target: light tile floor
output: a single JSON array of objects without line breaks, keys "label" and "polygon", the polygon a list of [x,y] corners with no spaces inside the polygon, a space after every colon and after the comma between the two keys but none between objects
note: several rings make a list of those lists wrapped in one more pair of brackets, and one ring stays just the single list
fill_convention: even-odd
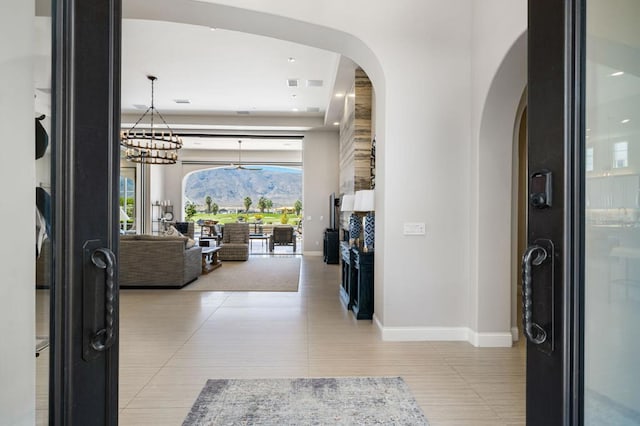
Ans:
[{"label": "light tile floor", "polygon": [[214,378],[317,377],[344,376],[403,376],[432,425],[485,425],[500,426],[524,424],[525,352],[522,343],[510,348],[476,348],[463,342],[384,342],[379,339],[376,328],[371,321],[357,321],[343,306],[338,298],[339,266],[323,264],[321,257],[303,257],[299,293],[262,293],[194,292],[175,290],[129,290],[121,292],[120,395],[120,425],[180,425],[207,379]]}]

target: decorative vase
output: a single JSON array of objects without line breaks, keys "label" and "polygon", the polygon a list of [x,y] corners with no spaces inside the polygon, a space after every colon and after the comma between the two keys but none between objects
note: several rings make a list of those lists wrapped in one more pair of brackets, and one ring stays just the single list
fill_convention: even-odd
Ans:
[{"label": "decorative vase", "polygon": [[351,245],[356,244],[359,238],[362,231],[362,225],[359,217],[354,213],[349,217],[349,240]]},{"label": "decorative vase", "polygon": [[375,225],[375,217],[372,213],[368,213],[364,219],[364,239],[365,249],[371,251],[374,247]]}]

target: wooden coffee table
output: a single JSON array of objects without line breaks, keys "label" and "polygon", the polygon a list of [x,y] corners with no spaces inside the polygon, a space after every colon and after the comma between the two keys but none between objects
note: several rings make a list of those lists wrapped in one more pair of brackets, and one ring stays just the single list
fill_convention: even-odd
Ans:
[{"label": "wooden coffee table", "polygon": [[219,259],[218,254],[220,247],[202,247],[202,274],[207,274],[221,266],[223,266]]}]

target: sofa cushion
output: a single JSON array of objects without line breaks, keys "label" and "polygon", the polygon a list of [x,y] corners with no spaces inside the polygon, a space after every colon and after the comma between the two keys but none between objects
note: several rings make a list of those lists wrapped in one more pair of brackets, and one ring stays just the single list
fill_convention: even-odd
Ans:
[{"label": "sofa cushion", "polygon": [[170,225],[167,230],[163,233],[164,236],[171,237],[183,237],[187,238],[185,245],[185,248],[188,249],[194,247],[196,243],[194,239],[190,238],[179,231],[177,228],[172,225]]}]

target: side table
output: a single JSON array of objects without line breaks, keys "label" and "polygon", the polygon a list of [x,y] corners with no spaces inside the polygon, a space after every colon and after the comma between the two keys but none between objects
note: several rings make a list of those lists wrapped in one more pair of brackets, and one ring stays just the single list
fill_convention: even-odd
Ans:
[{"label": "side table", "polygon": [[217,247],[202,247],[202,274],[207,274],[221,266],[223,266],[219,259],[218,252],[220,251],[220,247],[216,246]]}]

